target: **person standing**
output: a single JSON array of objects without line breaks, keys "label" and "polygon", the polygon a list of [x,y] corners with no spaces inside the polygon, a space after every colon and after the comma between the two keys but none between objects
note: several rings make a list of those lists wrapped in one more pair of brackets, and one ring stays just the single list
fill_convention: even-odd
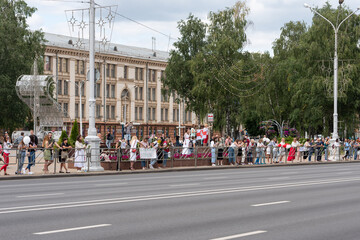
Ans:
[{"label": "person standing", "polygon": [[283,159],[284,157],[286,161],[286,148],[288,144],[286,144],[285,139],[286,138],[282,138],[282,139],[278,146],[279,148],[279,163],[283,163]]},{"label": "person standing", "polygon": [[295,160],[296,153],[298,149],[299,146],[300,148],[300,144],[297,140],[297,138],[293,138],[293,140],[291,144],[291,146],[287,160],[287,161],[291,161]]},{"label": "person standing", "polygon": [[18,168],[16,172],[14,173],[19,175],[24,174],[25,170],[23,167],[25,159],[27,147],[25,143],[23,141],[23,139],[22,139],[19,144],[18,147],[19,155],[19,159]]},{"label": "person standing", "polygon": [[256,144],[253,138],[252,140],[251,138],[250,142],[247,147],[247,164],[249,165],[253,165],[253,157],[256,156]]},{"label": "person standing", "polygon": [[229,159],[229,163],[232,167],[235,163],[235,151],[236,147],[237,147],[235,143],[233,143],[231,138],[229,138],[228,142],[229,146],[228,144],[229,148],[228,149]]},{"label": "person standing", "polygon": [[60,150],[62,148],[56,143],[52,137],[52,132],[49,132],[48,135],[46,135],[43,142],[44,154],[44,158],[45,162],[43,170],[44,173],[48,173],[49,172],[48,167],[53,163],[54,159],[52,147],[53,148],[55,144]]},{"label": "person standing", "polygon": [[[140,148],[142,148],[146,149],[150,148],[149,137],[147,136],[145,136],[143,140],[143,141],[140,142]],[[146,164],[148,160],[149,159],[141,159],[141,164],[142,170],[146,170]]]},{"label": "person standing", "polygon": [[166,138],[163,142],[163,165],[162,163],[163,168],[166,168],[167,161],[169,157],[170,147],[170,143],[171,145],[169,138]]},{"label": "person standing", "polygon": [[345,155],[343,158],[343,160],[345,160],[349,159],[350,155],[350,144],[348,139],[345,139],[344,145]]},{"label": "person standing", "polygon": [[35,157],[37,145],[36,142],[37,137],[34,135],[30,135],[30,141],[28,149],[28,155],[29,153],[28,160],[28,164],[24,172],[23,172],[25,175],[26,171],[27,170],[28,170],[28,174],[31,175],[34,173],[32,172],[31,171],[31,167],[35,165]]},{"label": "person standing", "polygon": [[128,145],[130,145],[131,136],[131,132],[133,125],[131,121],[130,123],[126,123],[125,128],[125,140],[126,140]]},{"label": "person standing", "polygon": [[242,165],[241,164],[242,155],[243,149],[243,142],[239,139],[238,138],[235,142],[237,148],[236,161],[236,166]]},{"label": "person standing", "polygon": [[7,172],[7,168],[9,164],[9,158],[10,152],[12,145],[10,141],[10,137],[8,136],[6,137],[5,138],[3,144],[3,150],[4,164],[0,169],[0,173],[3,169],[4,171],[4,175],[10,175]]},{"label": "person standing", "polygon": [[64,168],[66,173],[70,173],[67,168],[66,165],[66,160],[67,162],[69,152],[68,151],[72,148],[68,142],[68,139],[66,138],[64,138],[62,143],[61,146],[62,152],[61,150],[61,155],[60,168],[59,173],[65,173],[62,170],[62,168]]},{"label": "person standing", "polygon": [[218,149],[218,154],[217,158],[218,162],[218,165],[222,166],[223,164],[223,154],[225,145],[224,140],[221,136],[219,139],[218,137],[218,141],[217,145]]},{"label": "person standing", "polygon": [[106,136],[106,145],[109,150],[111,147],[112,142],[113,144],[114,137],[111,133],[109,130]]},{"label": "person standing", "polygon": [[135,170],[134,167],[134,163],[136,162],[137,154],[137,150],[139,141],[138,140],[136,136],[133,136],[131,141],[130,144],[130,168],[132,171]]},{"label": "person standing", "polygon": [[354,150],[354,161],[356,161],[358,157],[358,151],[360,146],[359,143],[359,139],[356,139],[353,146]]},{"label": "person standing", "polygon": [[216,146],[217,138],[212,138],[211,143],[210,141],[211,153],[211,163],[213,167],[216,166]]},{"label": "person standing", "polygon": [[311,162],[311,158],[314,152],[314,148],[315,142],[314,144],[314,139],[311,139],[310,143],[309,141],[309,155],[308,156],[309,162]]},{"label": "person standing", "polygon": [[329,156],[329,151],[330,141],[329,137],[327,137],[324,142],[324,149],[325,161],[329,161],[328,154]]},{"label": "person standing", "polygon": [[256,147],[257,158],[255,162],[255,164],[265,164],[265,159],[264,152],[265,146],[263,142],[263,139],[259,139],[259,140]]},{"label": "person standing", "polygon": [[322,149],[324,145],[324,144],[320,138],[318,138],[316,142],[317,161],[321,161],[322,157]]},{"label": "person standing", "polygon": [[22,140],[24,137],[24,132],[21,132],[21,135],[17,138],[16,139],[14,142],[14,145],[16,145],[20,144]]},{"label": "person standing", "polygon": [[75,158],[74,163],[75,161],[74,167],[76,167],[78,172],[81,172],[82,168],[84,168],[86,165],[86,160],[85,149],[86,147],[84,143],[83,145],[83,139],[81,135],[79,135],[75,143]]}]

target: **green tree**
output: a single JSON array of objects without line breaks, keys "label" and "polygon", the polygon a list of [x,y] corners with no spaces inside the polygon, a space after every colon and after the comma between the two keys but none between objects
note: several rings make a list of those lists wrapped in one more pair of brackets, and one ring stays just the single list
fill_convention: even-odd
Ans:
[{"label": "green tree", "polygon": [[75,143],[77,138],[79,134],[79,129],[77,120],[75,119],[74,123],[73,123],[70,135],[69,143],[73,146],[75,146]]},{"label": "green tree", "polygon": [[0,0],[0,82],[1,86],[0,91],[1,115],[0,120],[0,128],[4,128],[12,131],[18,127],[24,127],[30,116],[30,111],[24,103],[17,96],[15,88],[16,82],[19,76],[23,74],[30,74],[36,56],[43,56],[44,50],[43,44],[44,40],[43,33],[39,31],[29,31],[26,21],[37,9],[30,7],[22,0]]},{"label": "green tree", "polygon": [[68,139],[68,136],[65,130],[63,130],[60,137],[58,141],[59,146],[61,146],[62,143],[64,138]]}]

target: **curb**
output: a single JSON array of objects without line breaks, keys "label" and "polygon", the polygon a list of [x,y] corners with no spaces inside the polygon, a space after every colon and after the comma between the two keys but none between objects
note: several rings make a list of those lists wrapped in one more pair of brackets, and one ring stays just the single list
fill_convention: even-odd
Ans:
[{"label": "curb", "polygon": [[301,163],[278,164],[266,165],[249,165],[231,166],[213,167],[209,166],[203,167],[176,168],[170,168],[154,170],[148,170],[126,171],[117,171],[82,173],[64,174],[60,174],[34,175],[17,175],[6,177],[0,177],[0,181],[11,180],[32,179],[53,178],[76,177],[102,176],[138,174],[160,173],[175,172],[197,171],[216,170],[230,169],[253,168],[263,168],[280,167],[303,166],[320,165],[343,164],[349,164],[360,163],[360,161],[353,161],[343,162],[339,161],[337,162],[317,162],[305,163],[307,162]]}]

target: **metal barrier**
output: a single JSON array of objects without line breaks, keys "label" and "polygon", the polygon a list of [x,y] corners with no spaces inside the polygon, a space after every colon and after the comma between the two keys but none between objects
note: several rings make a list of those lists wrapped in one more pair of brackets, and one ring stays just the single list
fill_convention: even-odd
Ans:
[{"label": "metal barrier", "polygon": [[[215,147],[205,147],[201,146],[192,148],[172,147],[168,150],[160,148],[157,151],[157,159],[140,159],[140,152],[138,148],[134,153],[129,147],[121,149],[122,148],[74,149],[68,149],[68,155],[64,161],[61,156],[61,150],[57,149],[52,149],[36,148],[32,152],[15,149],[11,149],[9,159],[9,166],[17,166],[17,171],[21,170],[27,163],[29,168],[37,164],[48,164],[52,173],[57,173],[58,164],[64,163],[67,164],[74,164],[75,167],[84,171],[88,170],[92,163],[91,155],[97,154],[101,163],[110,165],[109,169],[119,171],[124,170],[121,168],[127,168],[127,164],[135,157],[136,161],[141,163],[141,168],[148,168],[150,163],[156,164],[160,167],[161,163],[163,167],[190,166],[222,165],[231,164],[241,165],[264,164],[282,164],[305,163],[311,163],[323,161],[355,161],[360,159],[360,147],[340,145],[336,147],[330,146],[326,147],[319,147],[315,146],[307,148],[303,147],[297,148],[295,152],[288,148],[283,148],[276,146],[268,146],[262,149],[257,149],[255,146],[251,148]],[[50,161],[48,156],[44,156],[50,152]],[[181,163],[179,161],[186,161]]]}]

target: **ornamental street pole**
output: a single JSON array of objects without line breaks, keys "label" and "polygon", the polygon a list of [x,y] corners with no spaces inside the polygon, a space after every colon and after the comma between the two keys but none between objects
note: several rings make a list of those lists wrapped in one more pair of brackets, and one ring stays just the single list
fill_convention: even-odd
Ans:
[{"label": "ornamental street pole", "polygon": [[100,140],[97,136],[97,133],[95,125],[95,99],[94,95],[95,81],[95,7],[94,0],[90,0],[90,15],[89,26],[90,30],[89,41],[89,54],[90,72],[89,76],[90,80],[89,97],[89,124],[88,135],[86,139],[90,147],[90,155],[87,160],[90,161],[89,170],[87,165],[82,170],[89,171],[104,171],[100,164],[99,149],[100,151]]},{"label": "ornamental street pole", "polygon": [[[318,15],[326,21],[333,27],[335,35],[335,43],[334,64],[334,105],[333,124],[333,128],[332,141],[335,142],[335,140],[339,138],[338,131],[338,108],[337,104],[338,100],[338,35],[339,29],[343,23],[358,11],[360,10],[360,8],[356,8],[358,9],[352,13],[343,20],[341,21],[339,25],[335,26],[332,22],[322,15],[309,5],[305,3],[303,7],[308,8],[313,12]],[[340,2],[340,6],[341,8],[341,4]]]}]

